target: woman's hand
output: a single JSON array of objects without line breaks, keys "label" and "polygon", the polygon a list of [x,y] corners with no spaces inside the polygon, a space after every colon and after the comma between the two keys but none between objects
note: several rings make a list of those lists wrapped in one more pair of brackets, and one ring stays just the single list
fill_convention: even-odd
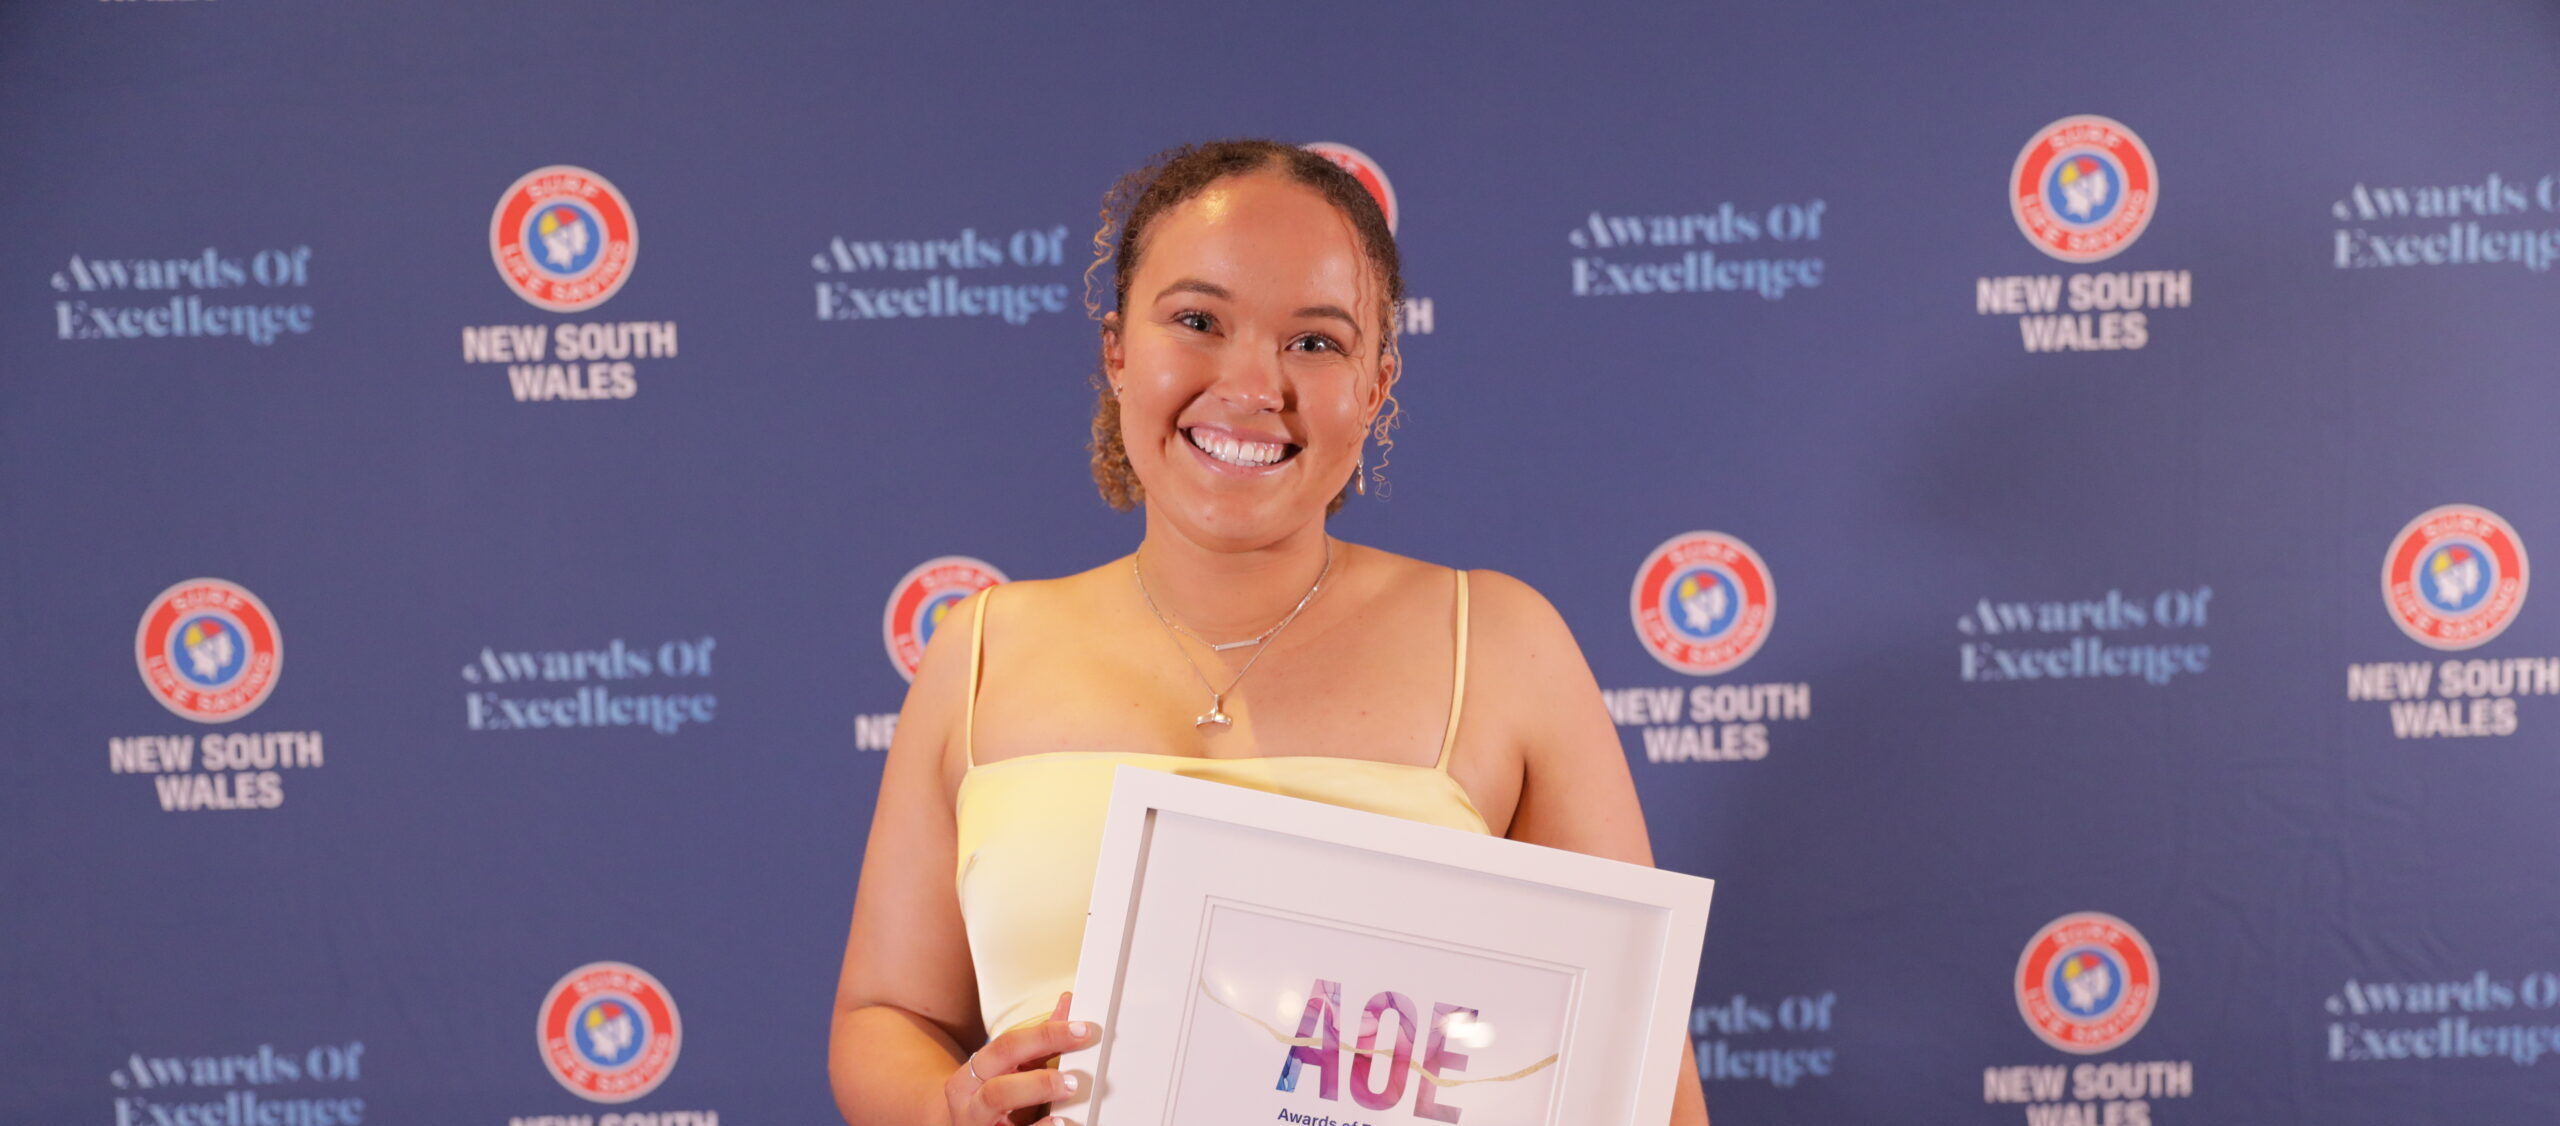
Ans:
[{"label": "woman's hand", "polygon": [[1055,1069],[1057,1055],[1095,1042],[1097,1032],[1089,1022],[1066,1022],[1070,994],[1062,994],[1049,1021],[1004,1032],[966,1059],[943,1085],[951,1126],[1005,1126],[1018,1121],[1015,1113],[1051,1103],[1081,1089],[1087,1078]]}]

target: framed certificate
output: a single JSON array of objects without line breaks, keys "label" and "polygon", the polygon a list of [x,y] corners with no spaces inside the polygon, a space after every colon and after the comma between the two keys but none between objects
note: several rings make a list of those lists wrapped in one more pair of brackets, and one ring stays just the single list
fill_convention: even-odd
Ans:
[{"label": "framed certificate", "polygon": [[1668,1120],[1713,883],[1700,878],[1126,766],[1116,771],[1070,1014],[1102,1024],[1099,1044],[1067,1055],[1059,1065],[1090,1077],[1079,1097],[1051,1109],[1079,1126],[1366,1126],[1437,1122],[1484,1126],[1659,1126]]}]

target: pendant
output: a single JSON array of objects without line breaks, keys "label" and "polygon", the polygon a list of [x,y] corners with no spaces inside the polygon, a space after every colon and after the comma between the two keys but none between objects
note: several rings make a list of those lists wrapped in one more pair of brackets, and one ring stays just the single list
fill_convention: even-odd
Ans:
[{"label": "pendant", "polygon": [[1264,638],[1253,638],[1240,641],[1221,644],[1210,644],[1209,648],[1216,652],[1221,652],[1258,645],[1263,642]]},{"label": "pendant", "polygon": [[1212,708],[1206,713],[1195,718],[1195,728],[1216,728],[1223,729],[1231,726],[1231,719],[1222,709],[1222,696],[1213,695]]}]

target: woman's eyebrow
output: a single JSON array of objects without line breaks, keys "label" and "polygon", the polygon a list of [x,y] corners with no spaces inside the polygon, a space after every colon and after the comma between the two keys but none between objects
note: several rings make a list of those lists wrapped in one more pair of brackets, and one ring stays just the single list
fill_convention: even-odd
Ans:
[{"label": "woman's eyebrow", "polygon": [[1158,301],[1168,295],[1178,292],[1194,292],[1224,300],[1232,300],[1232,294],[1225,288],[1203,280],[1186,277],[1175,281],[1165,287],[1157,296]]},{"label": "woman's eyebrow", "polygon": [[1340,320],[1350,328],[1355,338],[1359,332],[1359,325],[1356,319],[1340,307],[1332,305],[1312,305],[1296,310],[1294,317],[1327,317]]}]

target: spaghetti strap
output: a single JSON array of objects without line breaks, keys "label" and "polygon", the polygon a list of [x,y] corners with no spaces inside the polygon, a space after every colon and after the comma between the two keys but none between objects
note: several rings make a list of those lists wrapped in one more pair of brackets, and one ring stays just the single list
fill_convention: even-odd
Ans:
[{"label": "spaghetti strap", "polygon": [[1455,667],[1452,693],[1444,739],[1434,768],[1444,773],[1448,772],[1459,728],[1466,687],[1469,625],[1468,576],[1464,569],[1455,569],[1456,585]]},{"label": "spaghetti strap", "polygon": [[968,690],[964,713],[964,759],[968,768],[974,769],[974,712],[981,679],[984,629],[988,604],[992,598],[994,588],[990,587],[980,591],[971,624]]}]

